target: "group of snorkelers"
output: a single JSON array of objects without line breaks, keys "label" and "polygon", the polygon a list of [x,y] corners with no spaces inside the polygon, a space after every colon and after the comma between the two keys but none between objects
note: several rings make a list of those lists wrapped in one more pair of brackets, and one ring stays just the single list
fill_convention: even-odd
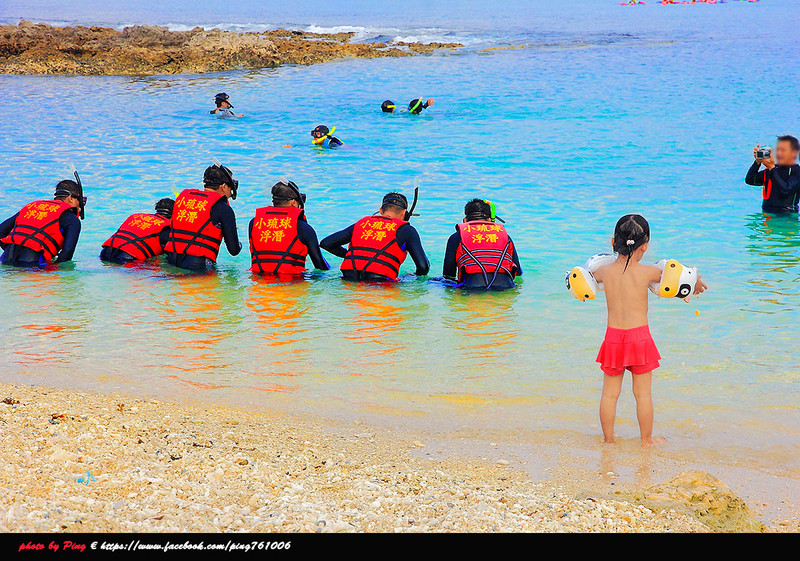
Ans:
[{"label": "group of snorkelers", "polygon": [[[410,223],[419,197],[416,189],[411,205],[404,194],[392,191],[383,197],[378,211],[319,241],[305,214],[307,197],[295,183],[283,178],[271,187],[271,204],[258,208],[248,227],[252,273],[290,279],[304,275],[309,257],[315,269],[330,270],[322,249],[341,258],[341,276],[348,281],[385,282],[398,281],[404,259],[411,255],[417,276],[426,276],[431,266],[417,231]],[[632,374],[642,445],[652,446],[653,408],[651,393],[652,371],[659,367],[661,357],[648,328],[648,291],[681,269],[693,278],[688,288],[661,295],[686,297],[704,292],[707,288],[696,269],[687,269],[672,259],[662,266],[641,264],[650,242],[650,226],[643,216],[629,213],[618,220],[612,240],[613,254],[601,257],[586,273],[596,287],[605,290],[608,315],[606,335],[596,359],[605,375],[599,415],[606,442],[613,442],[616,406],[625,370]],[[238,255],[242,249],[230,200],[236,200],[239,184],[230,169],[217,161],[203,172],[203,189],[187,188],[174,199],[161,199],[155,204],[154,213],[133,213],[102,245],[101,260],[121,264],[141,262],[165,254],[168,264],[191,271],[213,270],[223,241],[230,255]],[[70,260],[78,240],[87,200],[76,170],[73,178],[58,182],[52,200],[32,201],[0,225],[0,245],[4,248],[0,263],[25,267],[41,267]],[[447,241],[442,275],[457,287],[483,290],[512,288],[522,270],[515,246],[491,200],[472,199],[464,206],[464,218]],[[764,212],[797,212],[800,198],[800,167],[797,163],[800,141],[791,135],[779,136],[775,149],[758,145],[753,150],[755,160],[746,177],[746,183],[761,186]],[[335,138],[323,124],[312,132],[313,139],[330,144]],[[409,112],[418,112],[434,103],[420,98],[409,103]],[[227,95],[217,97],[219,109],[230,111],[233,107]],[[394,111],[394,104],[387,100],[381,110]],[[575,289],[568,275],[566,284],[572,293]]]},{"label": "group of snorkelers", "polygon": [[[316,269],[329,270],[330,266],[323,256],[321,249],[342,258],[341,270],[344,280],[390,282],[399,280],[401,266],[408,255],[414,261],[416,276],[426,276],[431,266],[417,231],[410,223],[418,200],[417,189],[411,204],[405,195],[396,192],[386,193],[376,214],[363,217],[351,225],[326,237],[320,242],[305,213],[306,196],[293,181],[282,179],[271,187],[271,204],[258,208],[248,227],[252,273],[289,278],[303,276],[309,258]],[[102,245],[100,259],[109,263],[130,264],[145,261],[163,254],[170,265],[190,271],[208,271],[214,268],[223,242],[230,255],[238,255],[242,249],[237,230],[236,217],[229,201],[237,199],[239,184],[230,168],[216,161],[204,171],[202,189],[187,188],[174,199],[163,198],[156,203],[153,211],[131,214]],[[4,248],[0,263],[22,267],[42,267],[71,260],[76,246],[87,199],[76,171],[73,179],[62,180],[56,185],[53,200],[35,200],[0,224],[0,244]],[[514,280],[522,271],[516,249],[492,203],[488,200],[474,199],[465,204],[464,218],[448,241],[442,275],[456,286],[473,289],[505,289],[515,286]]]},{"label": "group of snorkelers", "polygon": [[[345,144],[342,140],[332,134],[335,132],[336,127],[331,128],[322,124],[315,127],[311,132],[312,140],[312,145],[324,148],[337,148]],[[223,117],[242,117],[245,115],[235,113],[229,95],[223,91],[214,96],[215,108],[208,113]],[[435,100],[432,98],[425,99],[421,98],[416,98],[411,100],[408,104],[407,113],[417,115],[434,104]],[[390,100],[385,100],[380,106],[382,113],[394,113],[398,111],[394,102]]]}]

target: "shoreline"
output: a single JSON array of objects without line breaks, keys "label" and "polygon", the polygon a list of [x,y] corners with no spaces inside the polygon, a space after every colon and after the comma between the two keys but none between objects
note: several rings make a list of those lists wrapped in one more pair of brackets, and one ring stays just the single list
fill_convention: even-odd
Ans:
[{"label": "shoreline", "polygon": [[[0,457],[0,531],[207,531],[402,532],[429,531],[579,531],[697,532],[738,530],[757,531],[798,531],[794,521],[765,528],[724,484],[696,471],[680,474],[673,484],[607,497],[576,492],[557,480],[537,482],[506,459],[480,459],[426,452],[425,442],[360,423],[332,425],[278,412],[251,411],[229,407],[189,405],[125,396],[0,383],[0,415],[4,444]],[[693,482],[688,503],[679,500]]]},{"label": "shoreline", "polygon": [[239,32],[197,28],[187,31],[170,31],[167,27],[138,25],[125,27],[121,31],[111,27],[87,26],[57,27],[47,24],[20,20],[19,25],[0,25],[0,74],[33,75],[107,75],[132,76],[209,73],[241,69],[275,68],[286,64],[309,65],[346,58],[404,57],[463,47],[461,43],[351,43],[354,31],[330,34],[281,29],[258,32]]}]

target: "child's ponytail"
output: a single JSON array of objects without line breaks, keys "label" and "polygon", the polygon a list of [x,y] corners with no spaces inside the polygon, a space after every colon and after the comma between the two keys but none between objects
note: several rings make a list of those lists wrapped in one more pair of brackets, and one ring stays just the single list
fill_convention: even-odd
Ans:
[{"label": "child's ponytail", "polygon": [[625,267],[623,272],[627,270],[632,255],[634,251],[649,241],[650,237],[650,228],[648,223],[641,215],[635,214],[628,214],[619,219],[615,227],[613,249],[618,254],[627,256]]}]

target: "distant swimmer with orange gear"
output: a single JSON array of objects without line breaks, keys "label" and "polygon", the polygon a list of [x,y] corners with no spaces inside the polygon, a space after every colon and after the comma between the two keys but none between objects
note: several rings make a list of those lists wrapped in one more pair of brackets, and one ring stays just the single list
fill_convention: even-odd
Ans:
[{"label": "distant swimmer with orange gear", "polygon": [[352,225],[323,239],[320,244],[323,249],[343,259],[341,266],[342,275],[345,280],[386,282],[399,280],[401,266],[409,254],[416,267],[416,276],[424,276],[429,273],[430,263],[421,243],[418,231],[408,222],[413,215],[418,193],[415,189],[415,199],[410,208],[406,197],[400,193],[392,192],[385,195],[378,214],[364,217]]},{"label": "distant swimmer with orange gear", "polygon": [[164,198],[155,203],[154,213],[137,213],[128,217],[111,237],[103,243],[100,257],[101,261],[120,264],[125,264],[143,261],[164,254],[164,247],[168,241],[171,221],[174,205],[174,199]]},{"label": "distant swimmer with orange gear", "polygon": [[62,180],[56,186],[53,200],[37,200],[26,205],[17,213],[0,224],[0,245],[4,250],[0,259],[0,263],[20,267],[37,267],[41,268],[71,260],[75,251],[81,230],[81,221],[85,215],[85,207],[87,200],[83,192],[83,186],[77,171],[72,167],[74,180]]},{"label": "distant swimmer with orange gear", "polygon": [[257,209],[256,214],[249,224],[249,234],[252,270],[256,274],[300,277],[306,270],[306,260],[309,256],[316,269],[329,271],[330,267],[322,255],[315,230],[308,224],[305,213],[306,196],[294,182],[283,178],[271,188],[272,205]]},{"label": "distant swimmer with orange gear", "polygon": [[332,135],[335,132],[336,128],[330,129],[325,125],[319,125],[311,131],[312,141],[312,145],[327,148],[337,148],[345,144],[338,138]]},{"label": "distant swimmer with orange gear", "polygon": [[523,274],[515,245],[504,227],[502,219],[496,215],[495,205],[490,201],[482,199],[473,199],[466,204],[464,209],[465,217],[456,227],[456,232],[450,236],[446,249],[443,268],[443,277],[457,281],[455,287],[468,289],[501,290],[516,287],[515,278]]},{"label": "distant swimmer with orange gear", "polygon": [[238,255],[242,248],[238,235],[235,214],[228,201],[237,199],[239,182],[234,178],[231,170],[215,159],[214,164],[205,170],[203,180],[204,190],[189,188],[181,192],[175,201],[168,239],[164,247],[168,263],[177,267],[193,271],[209,271],[214,269],[223,239],[229,253],[234,256]]}]

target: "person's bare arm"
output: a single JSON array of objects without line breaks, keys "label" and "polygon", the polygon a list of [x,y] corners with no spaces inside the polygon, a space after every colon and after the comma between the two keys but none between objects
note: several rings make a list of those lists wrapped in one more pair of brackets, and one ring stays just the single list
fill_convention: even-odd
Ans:
[{"label": "person's bare arm", "polygon": [[697,295],[702,293],[706,291],[708,288],[706,284],[702,279],[700,273],[698,272],[696,285],[695,286],[694,294]]},{"label": "person's bare arm", "polygon": [[593,273],[592,274],[598,283],[602,283],[605,275],[605,272],[608,266],[604,266],[599,268]]}]

